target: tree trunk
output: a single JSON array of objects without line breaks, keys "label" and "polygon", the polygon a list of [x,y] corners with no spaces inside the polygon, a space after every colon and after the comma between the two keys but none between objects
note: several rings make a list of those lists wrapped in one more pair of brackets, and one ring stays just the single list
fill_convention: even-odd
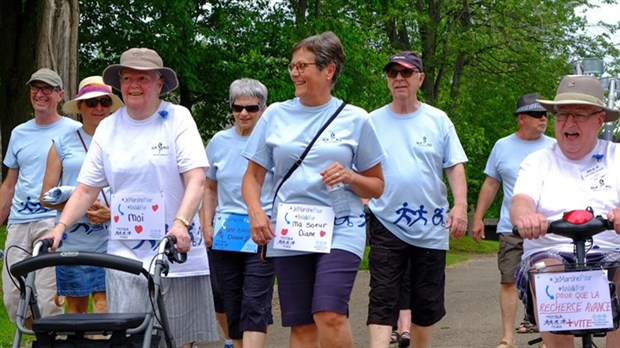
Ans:
[{"label": "tree trunk", "polygon": [[[1,0],[0,5],[0,41],[2,45],[0,60],[0,110],[3,110],[3,116],[0,120],[0,131],[3,159],[12,129],[33,117],[28,90],[25,83],[33,72],[42,67],[46,67],[58,72],[64,83],[65,99],[73,98],[77,89],[77,60],[79,13],[78,0]],[[6,170],[3,166],[3,177]]]}]

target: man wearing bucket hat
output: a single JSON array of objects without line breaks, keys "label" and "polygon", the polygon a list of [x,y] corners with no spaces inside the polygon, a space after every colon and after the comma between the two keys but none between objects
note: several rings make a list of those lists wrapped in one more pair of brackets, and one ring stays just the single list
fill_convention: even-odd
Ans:
[{"label": "man wearing bucket hat", "polygon": [[[554,143],[554,139],[544,135],[547,125],[547,110],[536,101],[541,98],[538,93],[530,93],[521,96],[517,102],[517,108],[514,113],[519,129],[514,133],[497,141],[494,146],[488,159],[485,170],[486,178],[481,188],[472,222],[472,230],[473,238],[478,242],[484,238],[484,227],[483,216],[493,202],[500,186],[503,186],[503,198],[497,232],[499,236],[500,245],[497,262],[501,276],[499,296],[503,335],[498,348],[515,348],[514,327],[517,310],[518,297],[514,282],[515,272],[520,263],[523,252],[523,240],[512,234],[512,226],[509,213],[513,187],[516,180],[521,162],[528,154],[547,147]],[[529,332],[533,325],[524,319],[519,330],[522,326],[524,332]]]},{"label": "man wearing bucket hat", "polygon": [[[164,299],[170,321],[172,334],[177,343],[189,348],[194,341],[217,340],[213,303],[206,250],[199,221],[196,215],[203,193],[205,173],[208,163],[203,144],[192,116],[185,107],[161,100],[160,95],[174,90],[178,85],[176,74],[172,69],[163,66],[163,61],[155,51],[147,48],[132,48],[121,54],[120,63],[107,66],[102,75],[105,83],[120,90],[125,106],[101,122],[95,134],[78,178],[78,186],[64,208],[57,225],[48,235],[54,238],[56,248],[66,229],[77,221],[94,202],[101,188],[109,185],[112,192],[111,203],[113,209],[107,253],[134,258],[148,265],[157,252],[155,245],[165,234],[176,237],[178,252],[188,252],[187,263],[171,264],[168,276],[164,280]],[[109,312],[139,312],[150,303],[143,295],[147,290],[147,285],[143,278],[107,270],[106,277]],[[126,239],[119,239],[117,230],[134,231],[135,224],[128,220],[130,214],[122,214],[115,208],[124,202],[137,200],[154,202],[148,211],[149,219],[142,221],[143,231],[162,231],[156,235],[145,236],[137,231]],[[140,214],[135,205],[123,205],[125,211],[133,209]]]},{"label": "man wearing bucket hat", "polygon": [[[64,190],[71,191],[77,184],[77,177],[97,127],[102,120],[124,104],[113,92],[111,87],[104,84],[101,76],[90,76],[80,82],[77,97],[63,105],[63,111],[68,114],[81,114],[83,127],[55,138],[48,154],[45,174],[40,197],[41,204],[46,207],[58,210],[57,216],[59,216],[66,200],[57,200],[47,191]],[[102,313],[107,311],[105,287],[105,270],[99,267],[83,266],[56,266],[56,273],[58,294],[66,297],[67,313],[84,313],[88,311],[89,296],[92,295],[94,312]],[[69,228],[63,237],[63,244],[59,251],[84,251],[106,253],[110,215],[109,202],[109,189],[100,191],[98,199],[78,222]]]},{"label": "man wearing bucket hat", "polygon": [[[596,215],[602,215],[614,223],[614,229],[595,235],[586,255],[588,262],[612,264],[619,262],[620,226],[620,150],[616,144],[605,140],[598,139],[598,133],[603,123],[617,120],[620,116],[620,111],[605,107],[603,89],[595,77],[580,75],[568,75],[561,80],[554,100],[537,100],[545,109],[554,114],[557,143],[545,149],[535,152],[524,159],[515,185],[510,214],[512,223],[517,227],[524,240],[522,261],[515,277],[520,298],[527,304],[533,300],[528,295],[528,274],[535,264],[539,267],[574,263],[573,246],[570,239],[553,234],[546,234],[548,222],[560,219],[566,211],[591,207]],[[543,332],[542,337],[547,348],[573,347],[573,336]],[[606,347],[620,347],[620,332],[616,330],[607,334]]]},{"label": "man wearing bucket hat", "polygon": [[[413,347],[430,347],[433,327],[445,314],[444,298],[445,282],[445,260],[450,235],[457,238],[465,234],[467,226],[467,191],[464,164],[467,159],[453,124],[445,112],[418,100],[417,93],[424,80],[423,64],[420,58],[413,52],[406,51],[392,56],[384,67],[388,86],[393,98],[391,103],[370,113],[371,120],[378,133],[386,136],[378,138],[389,157],[382,162],[385,174],[385,189],[380,198],[369,200],[370,218],[369,222],[370,238],[370,286],[368,319],[371,347],[388,347],[392,327],[396,326],[401,285],[407,264],[411,263],[411,292],[410,296],[411,322],[411,343]],[[454,204],[449,211],[446,186],[443,181],[444,170],[454,197]]]},{"label": "man wearing bucket hat", "polygon": [[[34,111],[34,118],[18,126],[12,131],[7,150],[3,163],[9,168],[0,190],[0,224],[5,222],[8,216],[5,263],[10,266],[27,257],[32,250],[33,243],[54,225],[55,212],[41,205],[38,198],[45,169],[46,157],[52,138],[79,128],[81,124],[58,113],[58,104],[62,101],[64,96],[62,80],[57,73],[49,69],[44,68],[35,72],[28,81],[30,101]],[[42,307],[42,315],[46,316],[62,313],[62,305],[56,299],[56,282],[53,269],[46,269],[37,274],[36,284],[40,303]],[[19,292],[10,278],[6,267],[2,267],[2,273],[4,300],[10,319],[15,321]],[[24,252],[14,249],[8,250],[13,246],[23,248]]]}]

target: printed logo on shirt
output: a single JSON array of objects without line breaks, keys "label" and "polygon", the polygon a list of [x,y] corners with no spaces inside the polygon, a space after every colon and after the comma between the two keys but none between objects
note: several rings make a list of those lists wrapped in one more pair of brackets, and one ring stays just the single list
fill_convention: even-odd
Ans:
[{"label": "printed logo on shirt", "polygon": [[421,141],[416,141],[416,145],[423,147],[432,147],[433,145],[433,144],[429,142],[426,136],[424,136]]},{"label": "printed logo on shirt", "polygon": [[332,131],[333,132],[330,132],[328,136],[325,136],[321,138],[321,141],[327,143],[338,143],[342,142],[342,137],[338,137],[336,133]]},{"label": "printed logo on shirt", "polygon": [[169,148],[169,146],[165,145],[164,145],[160,142],[156,145],[151,147],[152,155],[155,156],[168,156]]},{"label": "printed logo on shirt", "polygon": [[611,190],[612,186],[606,183],[604,177],[602,177],[597,180],[599,181],[593,181],[590,185],[590,190],[594,192],[607,191]]}]

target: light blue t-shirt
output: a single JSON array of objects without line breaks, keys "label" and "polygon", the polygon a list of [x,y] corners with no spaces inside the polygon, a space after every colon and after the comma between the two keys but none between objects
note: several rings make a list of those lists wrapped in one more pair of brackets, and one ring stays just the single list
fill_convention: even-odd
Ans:
[{"label": "light blue t-shirt", "polygon": [[503,198],[500,215],[500,219],[497,228],[497,233],[512,233],[512,225],[509,214],[514,187],[522,160],[531,153],[550,146],[555,143],[556,140],[543,134],[539,139],[529,141],[521,139],[515,134],[499,139],[495,144],[488,159],[484,172],[486,175],[502,183],[503,189]]},{"label": "light blue t-shirt", "polygon": [[[67,186],[77,186],[77,179],[84,160],[86,156],[86,151],[84,147],[89,148],[93,138],[82,130],[84,129],[80,129],[53,139],[54,145],[62,164],[62,173],[60,185]],[[91,224],[85,216],[83,216],[63,234],[63,245],[57,250],[62,251],[73,251],[106,252],[108,237],[108,224]],[[109,188],[105,187],[106,198],[104,199],[100,191],[98,199],[104,206],[110,202]],[[61,216],[61,210],[57,214],[57,219]],[[84,146],[78,135],[78,131],[84,143]]]},{"label": "light blue t-shirt", "polygon": [[[386,156],[366,111],[353,105],[347,105],[316,141],[301,165],[281,187],[273,209],[272,220],[275,224],[278,203],[306,204],[325,206],[331,206],[331,202],[320,174],[321,170],[336,162],[361,173],[379,164]],[[335,97],[324,105],[313,107],[303,106],[297,97],[287,101],[270,105],[257,124],[242,155],[265,168],[274,168],[274,187],[278,186],[284,175],[299,157],[316,134],[343,102]],[[346,193],[352,212],[350,216],[336,219],[332,243],[332,248],[348,251],[362,257],[365,244],[365,222],[363,208],[360,198],[347,188]],[[288,256],[297,255],[302,253],[273,249],[271,243],[268,247],[268,256]]]},{"label": "light blue t-shirt", "polygon": [[[241,193],[241,187],[242,179],[247,167],[248,160],[240,155],[247,143],[249,136],[242,136],[237,133],[234,126],[215,134],[206,147],[206,151],[209,162],[209,168],[206,174],[207,178],[217,181],[218,200],[216,210],[219,213],[224,213],[247,214],[247,207]],[[273,182],[272,184],[272,170],[267,172],[262,188],[261,197],[261,205],[266,214],[271,215]]]},{"label": "light blue t-shirt", "polygon": [[66,117],[61,117],[61,119],[51,124],[45,125],[39,125],[32,119],[19,125],[13,129],[3,163],[9,168],[19,171],[11,208],[8,220],[8,224],[21,223],[26,223],[54,217],[57,211],[40,206],[39,198],[46,167],[47,156],[52,142],[52,138],[75,130],[81,127],[81,123]]},{"label": "light blue t-shirt", "polygon": [[395,114],[388,105],[371,112],[371,120],[380,136],[381,144],[388,153],[388,158],[383,164],[385,187],[383,194],[377,199],[370,200],[369,208],[384,226],[398,238],[411,245],[430,249],[449,250],[449,234],[446,227],[449,209],[446,186],[443,181],[443,170],[460,163],[465,163],[467,159],[452,122],[444,112],[423,102],[413,114]]}]

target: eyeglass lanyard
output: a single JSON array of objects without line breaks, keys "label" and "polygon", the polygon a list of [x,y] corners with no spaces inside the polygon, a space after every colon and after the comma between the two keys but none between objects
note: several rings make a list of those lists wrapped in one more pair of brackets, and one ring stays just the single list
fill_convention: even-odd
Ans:
[{"label": "eyeglass lanyard", "polygon": [[[82,136],[79,131],[80,130],[76,130],[76,132],[81,142],[86,153],[88,152],[88,149]],[[104,189],[101,189],[101,193],[104,200],[108,209],[110,206],[110,205],[103,190]]]}]

